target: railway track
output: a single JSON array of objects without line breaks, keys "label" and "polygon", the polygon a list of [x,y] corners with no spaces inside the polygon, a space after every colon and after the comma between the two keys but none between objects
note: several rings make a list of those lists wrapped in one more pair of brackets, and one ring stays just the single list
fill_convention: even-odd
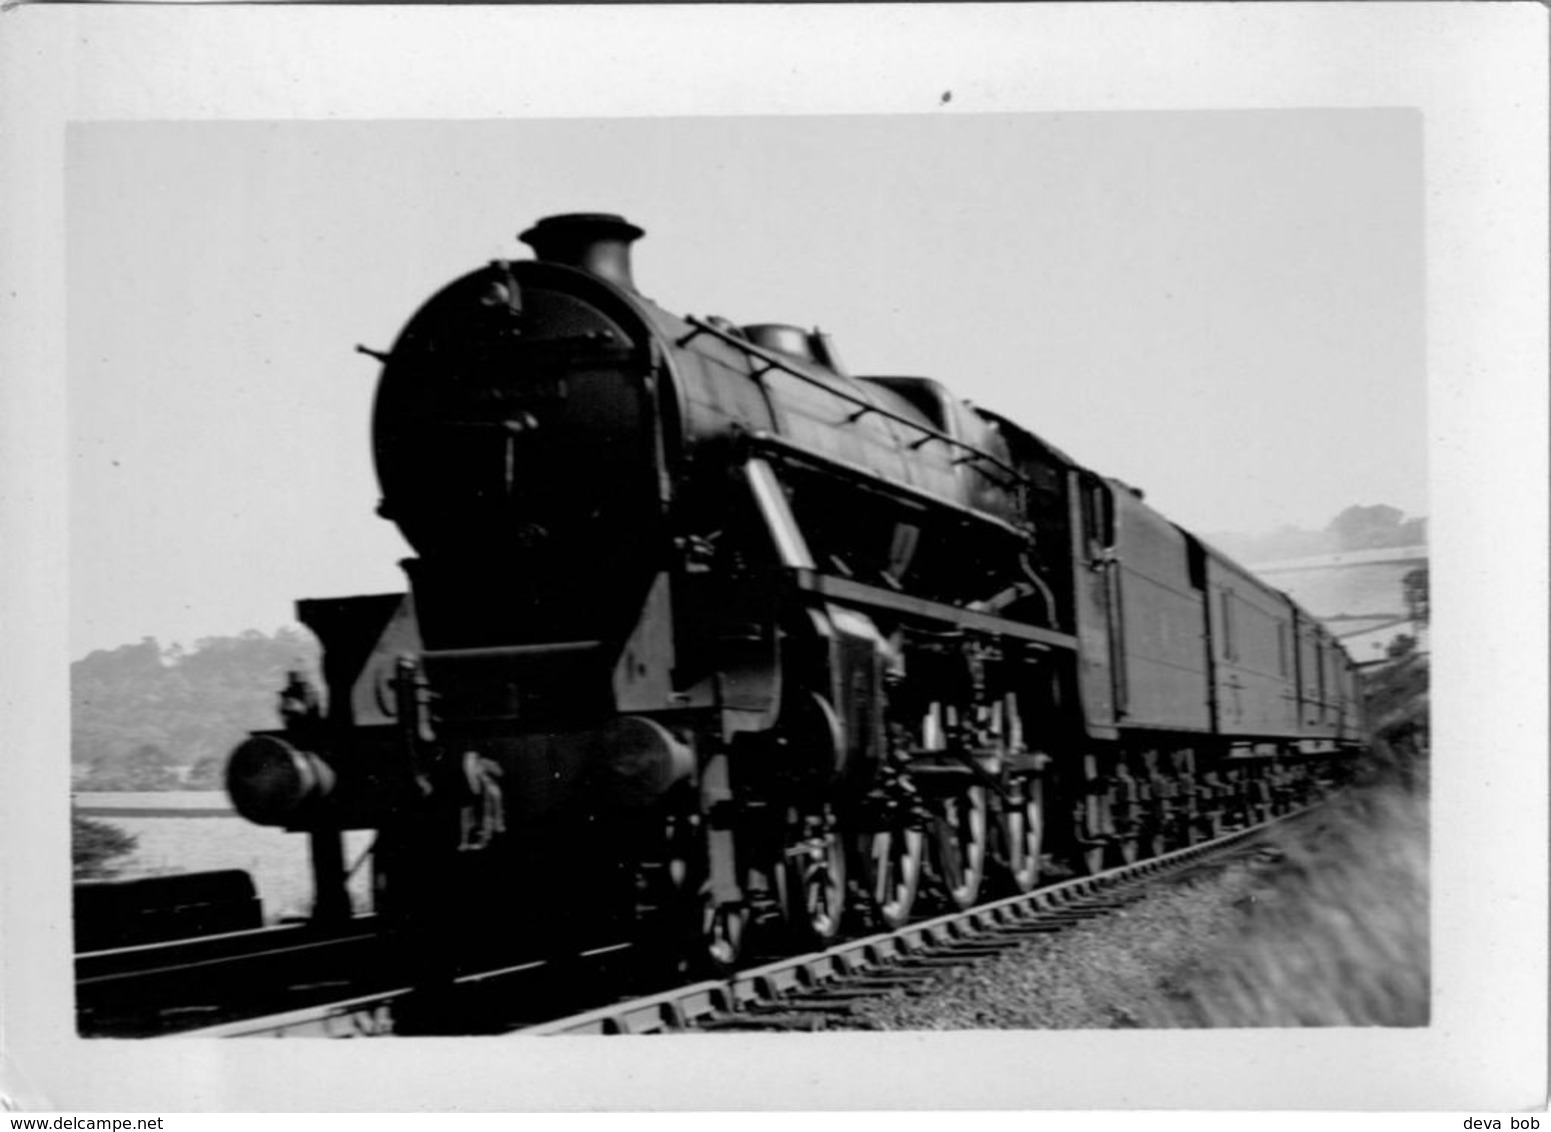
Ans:
[{"label": "railway track", "polygon": [[1012,950],[1035,936],[1051,934],[1121,908],[1165,880],[1179,881],[1192,872],[1213,868],[1260,842],[1271,829],[1312,812],[1304,809],[1251,828],[1139,862],[871,936],[743,971],[730,977],[585,1012],[522,1029],[523,1034],[640,1034],[694,1031],[810,1031],[824,1028],[828,1020],[848,1016],[860,1001],[925,986],[946,970],[967,968]]},{"label": "railway track", "polygon": [[143,1037],[156,1035],[241,1016],[272,1013],[277,1001],[301,1006],[336,999],[344,987],[382,986],[387,964],[375,916],[362,916],[329,931],[309,925],[286,925],[77,954],[75,962],[78,1031],[85,1036]]},{"label": "railway track", "polygon": [[533,1019],[561,983],[583,974],[597,997],[608,994],[612,961],[628,957],[626,944],[582,954],[565,979],[551,964],[540,961],[460,976],[436,991],[399,987],[184,1032],[196,1037],[295,1036],[358,1037],[448,1031],[448,1023],[460,1019],[463,1032],[522,1035],[667,1033],[684,1031],[813,1030],[850,1013],[858,1001],[924,985],[945,970],[970,966],[1011,950],[1026,941],[1114,911],[1160,883],[1219,866],[1259,844],[1271,830],[1316,812],[1316,805],[1219,838],[1114,869],[833,946],[820,951],[770,962],[727,976],[642,996],[598,1003],[587,1009]]},{"label": "railway track", "polygon": [[[625,945],[604,945],[571,957],[566,964],[507,956],[498,967],[472,960],[434,994],[408,987],[401,945],[369,915],[327,931],[307,925],[276,927],[81,954],[76,957],[77,1031],[88,1037],[152,1037],[225,1026],[241,1028],[250,1019],[332,1016],[342,1006],[361,1006],[367,1014],[352,1017],[351,1025],[371,1030],[371,1007],[391,1002],[396,1031],[444,1031],[452,1025],[474,1033],[494,1026],[509,1030],[514,1018],[546,1016],[573,1007],[580,1000],[564,988],[577,979],[585,981],[603,1001],[617,996],[627,972],[617,961]],[[492,1018],[488,1005],[515,999],[524,1004],[521,1012],[506,1008]]]}]

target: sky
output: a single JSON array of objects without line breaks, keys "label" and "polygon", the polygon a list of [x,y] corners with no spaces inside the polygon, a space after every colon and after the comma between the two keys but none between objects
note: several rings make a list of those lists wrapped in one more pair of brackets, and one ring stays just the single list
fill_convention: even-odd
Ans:
[{"label": "sky", "polygon": [[295,598],[400,590],[407,546],[375,510],[368,424],[377,365],[353,346],[388,347],[414,309],[445,282],[494,258],[529,256],[515,235],[543,215],[567,211],[617,211],[647,230],[634,255],[637,286],[670,311],[823,327],[853,373],[924,374],[1021,423],[1089,466],[1146,489],[1149,503],[1198,532],[1322,526],[1345,505],[1383,503],[1427,514],[1422,117],[1408,109],[1353,109],[448,121],[94,122],[71,125],[65,150],[71,656],[152,636],[165,643],[289,623]]}]

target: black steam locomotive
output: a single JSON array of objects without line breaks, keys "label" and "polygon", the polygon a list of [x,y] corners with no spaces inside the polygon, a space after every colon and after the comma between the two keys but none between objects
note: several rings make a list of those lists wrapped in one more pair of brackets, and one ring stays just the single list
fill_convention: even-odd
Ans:
[{"label": "black steam locomotive", "polygon": [[412,546],[407,593],[300,601],[299,617],[322,640],[327,701],[299,677],[281,695],[282,729],[253,734],[230,759],[229,793],[249,820],[311,832],[318,918],[349,915],[340,831],[373,828],[376,909],[430,953],[492,956],[522,939],[583,940],[614,930],[673,963],[725,968],[747,948],[822,944],[848,924],[899,925],[927,907],[966,907],[993,891],[1028,891],[1050,870],[1092,870],[1189,842],[1288,805],[1363,738],[1353,666],[1332,637],[1296,605],[1145,505],[1139,491],[1085,469],[1016,424],[961,400],[928,377],[848,375],[827,336],[790,327],[672,316],[636,292],[628,248],[643,232],[615,215],[551,216],[523,234],[536,260],[493,263],[446,286],[413,317],[383,361],[372,429],[382,506]]}]

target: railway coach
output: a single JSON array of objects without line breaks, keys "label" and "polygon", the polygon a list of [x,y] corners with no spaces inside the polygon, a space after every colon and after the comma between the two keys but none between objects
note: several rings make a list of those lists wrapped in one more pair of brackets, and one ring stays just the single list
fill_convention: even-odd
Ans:
[{"label": "railway coach", "polygon": [[1053,870],[1095,870],[1261,819],[1306,795],[1363,741],[1353,666],[1331,636],[1294,603],[1149,507],[1139,491],[1083,467],[1015,422],[968,404],[928,377],[850,375],[828,336],[787,325],[673,316],[636,290],[629,247],[643,232],[615,215],[550,216],[522,235],[537,257],[492,263],[448,285],[420,308],[382,360],[372,437],[385,515],[413,546],[404,593],[300,601],[299,616],[322,641],[324,695],[297,675],[281,696],[282,727],[249,736],[229,760],[228,789],[245,817],[310,834],[319,918],[348,916],[340,832],[371,828],[377,908],[431,967],[624,934],[643,955],[677,970],[732,967],[750,951],[823,944],[851,925],[900,925],[929,907],[968,907],[993,891],[1029,891]]}]

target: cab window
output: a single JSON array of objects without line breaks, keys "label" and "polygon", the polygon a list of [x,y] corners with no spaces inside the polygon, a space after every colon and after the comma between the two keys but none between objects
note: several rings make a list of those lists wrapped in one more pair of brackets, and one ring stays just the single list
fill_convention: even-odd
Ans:
[{"label": "cab window", "polygon": [[1115,544],[1115,524],[1112,496],[1108,485],[1096,479],[1084,480],[1082,499],[1085,531],[1091,549],[1095,552],[1112,548]]}]

